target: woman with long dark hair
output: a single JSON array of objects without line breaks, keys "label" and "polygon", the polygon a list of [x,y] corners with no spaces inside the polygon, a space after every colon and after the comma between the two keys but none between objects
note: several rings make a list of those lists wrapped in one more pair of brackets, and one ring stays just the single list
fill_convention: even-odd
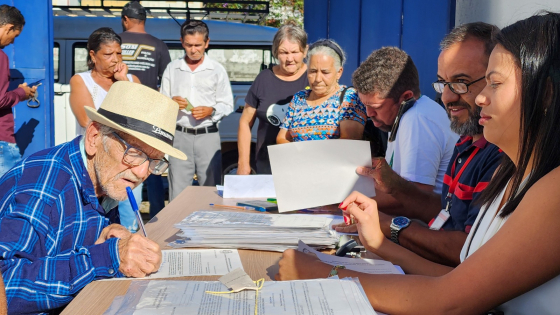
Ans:
[{"label": "woman with long dark hair", "polygon": [[392,251],[398,251],[401,260],[413,260],[416,276],[367,275],[325,265],[313,257],[295,251],[286,251],[280,263],[279,280],[325,277],[330,273],[338,273],[340,277],[359,277],[371,303],[376,310],[392,314],[480,314],[492,308],[498,308],[508,314],[556,314],[560,308],[560,232],[560,194],[557,189],[560,185],[560,107],[560,15],[555,13],[543,13],[515,23],[503,29],[496,37],[496,46],[491,54],[486,74],[487,85],[475,100],[482,109],[479,123],[484,126],[484,137],[502,149],[506,156],[480,200],[483,206],[461,253],[462,263],[455,269],[430,262],[411,253],[386,239],[380,229],[376,202],[354,191],[340,206],[347,216],[352,216],[357,220],[360,239],[367,249],[382,256]]}]

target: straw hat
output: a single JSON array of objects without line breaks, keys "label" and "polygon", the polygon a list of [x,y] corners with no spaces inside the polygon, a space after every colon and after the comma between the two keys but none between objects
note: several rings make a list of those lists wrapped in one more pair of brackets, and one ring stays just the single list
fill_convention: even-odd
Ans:
[{"label": "straw hat", "polygon": [[178,104],[169,98],[152,89],[137,83],[126,81],[117,81],[111,87],[101,105],[97,111],[90,107],[85,107],[87,115],[91,120],[131,135],[158,150],[179,159],[186,160],[186,155],[173,147],[173,142],[178,112]]}]

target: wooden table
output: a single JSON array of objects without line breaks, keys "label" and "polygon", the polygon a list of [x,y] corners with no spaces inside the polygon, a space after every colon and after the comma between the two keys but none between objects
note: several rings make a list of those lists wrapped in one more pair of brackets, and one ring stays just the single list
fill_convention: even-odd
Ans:
[{"label": "wooden table", "polygon": [[[179,230],[174,228],[174,224],[180,221],[193,212],[202,209],[209,209],[209,203],[235,205],[235,201],[221,198],[217,193],[215,187],[206,187],[190,186],[162,210],[159,214],[146,224],[146,230],[149,238],[159,244],[162,249],[172,249],[167,244],[176,239],[176,234]],[[61,314],[103,314],[109,307],[115,297],[126,293],[132,280],[120,280],[118,281],[95,281],[87,285],[78,295],[64,310]],[[278,272],[278,262],[281,256],[280,252],[274,252],[247,250],[238,250],[245,271],[254,279],[264,278],[271,281]],[[198,276],[194,277],[171,278],[176,280],[209,281],[217,280],[220,276]]]}]

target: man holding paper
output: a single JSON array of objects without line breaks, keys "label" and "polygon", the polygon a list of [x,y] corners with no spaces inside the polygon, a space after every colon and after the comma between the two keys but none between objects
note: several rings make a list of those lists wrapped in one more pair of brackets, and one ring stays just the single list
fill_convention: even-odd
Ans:
[{"label": "man holding paper", "polygon": [[[421,95],[418,72],[410,56],[397,47],[384,47],[373,52],[358,68],[353,74],[352,81],[361,101],[366,107],[367,114],[372,120],[375,126],[385,132],[390,132],[385,157],[389,165],[396,173],[412,182],[421,189],[428,191],[440,192],[443,184],[443,179],[457,139],[457,135],[451,131],[445,111],[441,106],[426,96]],[[374,198],[382,211],[401,208],[402,204],[390,195],[380,191]]]},{"label": "man holding paper", "polygon": [[138,233],[132,234],[119,224],[117,203],[127,198],[126,187],[137,187],[150,173],[159,174],[166,170],[168,163],[164,157],[165,153],[185,160],[185,155],[172,147],[178,106],[172,100],[145,86],[127,81],[113,83],[99,110],[86,107],[86,113],[92,121],[87,125],[85,135],[55,147],[38,152],[23,160],[0,179],[0,248],[0,268],[4,277],[9,313],[48,313],[58,311],[72,300],[86,285],[95,280],[118,277],[143,277],[158,270],[161,263],[161,250],[157,244]]},{"label": "man holding paper", "polygon": [[[375,159],[373,168],[359,168],[357,173],[374,178],[376,185],[376,191],[388,194],[401,202],[403,208],[394,214],[402,216],[397,220],[383,213],[379,213],[380,225],[385,236],[423,257],[442,264],[457,266],[460,262],[460,252],[481,207],[473,201],[487,185],[503,155],[496,146],[487,142],[482,133],[482,126],[478,123],[481,108],[475,105],[475,98],[485,86],[484,78],[490,53],[493,47],[492,36],[498,29],[494,26],[481,22],[460,25],[452,30],[441,42],[442,51],[438,60],[438,79],[432,86],[440,94],[451,119],[451,129],[461,135],[446,173],[441,195],[420,189],[393,171],[384,159]],[[357,230],[355,226],[340,226],[336,228],[340,232]],[[429,228],[415,222],[411,222],[409,218],[418,219],[428,224]],[[404,222],[404,226],[400,226],[393,220]]]},{"label": "man holding paper", "polygon": [[208,26],[204,22],[195,20],[187,20],[181,27],[181,42],[186,53],[184,57],[173,61],[167,66],[162,78],[161,93],[171,98],[179,104],[176,129],[178,134],[173,146],[190,157],[185,161],[171,157],[170,161],[169,182],[169,196],[170,200],[174,199],[187,187],[191,185],[195,172],[199,182],[202,186],[214,186],[221,182],[221,143],[217,125],[219,121],[233,111],[233,96],[227,73],[224,67],[204,53],[210,42]]}]

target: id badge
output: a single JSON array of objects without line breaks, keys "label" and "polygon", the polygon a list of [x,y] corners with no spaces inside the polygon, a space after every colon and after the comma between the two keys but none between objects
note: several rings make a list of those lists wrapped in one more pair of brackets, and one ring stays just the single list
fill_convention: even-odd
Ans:
[{"label": "id badge", "polygon": [[446,209],[442,209],[440,212],[430,224],[429,227],[432,230],[440,230],[450,217],[450,213]]}]

